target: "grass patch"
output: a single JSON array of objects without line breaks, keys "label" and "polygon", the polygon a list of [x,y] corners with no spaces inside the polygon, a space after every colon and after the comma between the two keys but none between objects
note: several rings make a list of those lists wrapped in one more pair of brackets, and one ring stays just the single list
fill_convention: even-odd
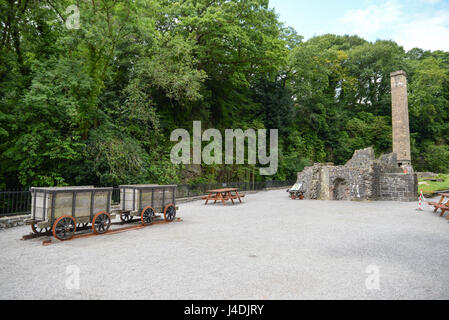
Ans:
[{"label": "grass patch", "polygon": [[442,179],[445,181],[437,181],[439,182],[425,180],[427,179],[425,178],[419,179],[420,185],[419,183],[418,190],[419,194],[420,193],[422,189],[423,193],[426,193],[436,193],[434,192],[449,190],[449,174],[442,174],[431,178],[438,179]]}]

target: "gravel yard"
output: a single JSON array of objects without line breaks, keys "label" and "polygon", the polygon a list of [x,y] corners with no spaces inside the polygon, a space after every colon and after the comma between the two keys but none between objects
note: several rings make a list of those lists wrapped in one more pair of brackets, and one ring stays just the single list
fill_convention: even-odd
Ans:
[{"label": "gravel yard", "polygon": [[[25,241],[19,239],[30,231],[28,226],[0,231],[0,299],[7,299],[197,299],[449,299],[449,223],[425,205],[425,212],[416,211],[417,203],[376,202],[291,201],[285,191],[271,191],[247,195],[243,204],[224,207],[220,204],[204,206],[203,201],[180,204],[178,214],[184,221],[115,234],[77,239],[65,242],[54,241],[50,246],[42,246],[42,238]],[[374,271],[379,271],[379,289],[366,285],[367,279],[376,279]],[[74,278],[73,270],[79,270],[79,289],[68,286]]]}]

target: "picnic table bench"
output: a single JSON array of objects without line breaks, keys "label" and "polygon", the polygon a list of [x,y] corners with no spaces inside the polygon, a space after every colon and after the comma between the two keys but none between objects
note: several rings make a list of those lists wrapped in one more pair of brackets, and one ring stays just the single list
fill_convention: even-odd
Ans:
[{"label": "picnic table bench", "polygon": [[[439,193],[439,194],[441,197],[439,201],[440,202],[427,202],[429,206],[434,206],[435,210],[434,211],[435,214],[440,208],[441,212],[440,217],[444,216],[445,212],[448,211],[449,211],[449,193]],[[448,198],[446,202],[445,201],[446,198]],[[449,215],[448,218],[449,220]]]},{"label": "picnic table bench", "polygon": [[239,188],[223,188],[225,189],[208,190],[208,196],[203,197],[203,200],[206,200],[205,205],[207,205],[209,201],[214,201],[214,205],[217,201],[221,201],[225,206],[227,201],[231,200],[234,205],[234,200],[239,200],[241,204],[242,202],[241,198],[245,197],[245,195],[240,195],[238,192]]}]

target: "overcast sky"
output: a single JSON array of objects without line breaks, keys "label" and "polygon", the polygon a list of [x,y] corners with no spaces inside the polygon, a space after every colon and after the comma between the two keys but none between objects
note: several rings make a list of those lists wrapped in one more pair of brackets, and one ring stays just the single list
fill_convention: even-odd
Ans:
[{"label": "overcast sky", "polygon": [[270,0],[270,7],[274,7],[279,16],[280,20],[287,25],[295,28],[297,32],[307,38],[328,33],[341,34],[356,34],[368,40],[373,41],[377,39],[392,39],[408,50],[414,47],[418,47],[428,50],[442,50],[449,51],[449,0],[357,0]]}]

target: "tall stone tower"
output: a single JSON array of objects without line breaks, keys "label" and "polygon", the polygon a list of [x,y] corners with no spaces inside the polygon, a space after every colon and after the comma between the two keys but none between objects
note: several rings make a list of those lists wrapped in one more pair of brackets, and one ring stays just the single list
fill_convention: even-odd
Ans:
[{"label": "tall stone tower", "polygon": [[411,165],[410,129],[409,126],[408,98],[406,73],[403,71],[392,72],[391,75],[392,110],[393,141],[393,152],[397,153],[398,165],[411,173],[413,172]]}]

